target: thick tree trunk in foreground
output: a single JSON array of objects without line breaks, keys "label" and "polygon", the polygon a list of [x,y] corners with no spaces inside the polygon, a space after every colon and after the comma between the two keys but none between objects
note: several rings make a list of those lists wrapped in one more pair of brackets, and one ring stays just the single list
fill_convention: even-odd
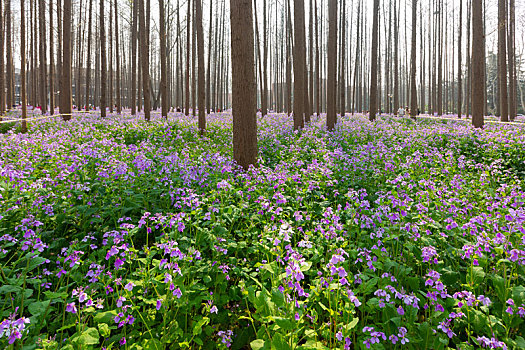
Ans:
[{"label": "thick tree trunk in foreground", "polygon": [[254,67],[254,47],[252,9],[252,0],[230,0],[231,33],[232,71],[232,91],[233,113],[233,142],[234,158],[240,166],[247,170],[251,165],[257,165],[257,155],[258,151],[257,140],[256,105],[256,85]]},{"label": "thick tree trunk in foreground", "polygon": [[337,6],[337,0],[329,0],[328,6],[329,18],[328,50],[328,71],[327,82],[328,86],[327,91],[327,130],[334,130],[337,121],[336,108],[337,99],[336,97],[337,79]]},{"label": "thick tree trunk in foreground", "polygon": [[474,0],[472,3],[472,28],[473,32],[472,63],[472,125],[477,128],[482,128],[484,124],[484,108],[485,104],[484,97],[484,89],[485,73],[484,69],[485,51],[483,43],[485,42],[484,36],[483,13],[483,3],[479,0]]},{"label": "thick tree trunk in foreground", "polygon": [[305,77],[306,44],[305,39],[305,25],[304,0],[294,0],[294,32],[295,36],[294,53],[293,62],[294,60],[294,101],[293,105],[294,115],[294,129],[297,130],[303,128],[306,110],[305,91],[306,86]]}]

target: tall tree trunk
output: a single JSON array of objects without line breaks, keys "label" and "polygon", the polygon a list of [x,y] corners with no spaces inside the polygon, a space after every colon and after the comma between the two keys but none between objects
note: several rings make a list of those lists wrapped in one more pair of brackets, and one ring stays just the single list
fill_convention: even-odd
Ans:
[{"label": "tall tree trunk", "polygon": [[315,0],[314,4],[314,8],[315,16],[314,14],[315,30],[315,46],[316,44],[315,53],[315,100],[316,106],[315,111],[319,117],[321,112],[321,108],[320,99],[321,95],[320,88],[320,80],[321,76],[320,71],[320,63],[319,40],[319,28],[318,7],[317,0]]},{"label": "tall tree trunk", "polygon": [[144,102],[144,113],[146,121],[150,121],[151,117],[151,102],[150,87],[149,64],[149,43],[147,37],[147,31],[146,27],[149,26],[149,22],[145,24],[146,20],[144,5],[144,0],[138,0],[139,10],[139,31],[141,54],[140,56],[142,72],[142,86]]},{"label": "tall tree trunk", "polygon": [[472,122],[474,127],[478,128],[482,128],[484,124],[484,118],[485,94],[484,90],[485,80],[484,62],[485,58],[484,37],[483,12],[483,3],[479,0],[474,0],[472,3],[472,28],[473,32],[472,63]]},{"label": "tall tree trunk", "polygon": [[101,117],[106,118],[107,97],[107,77],[106,44],[106,40],[104,18],[105,20],[104,4],[105,0],[100,0],[99,24],[101,52],[100,55],[101,63],[100,76],[101,74],[100,102],[100,109]]},{"label": "tall tree trunk", "polygon": [[159,0],[160,24],[160,46],[161,66],[160,89],[161,90],[162,114],[163,117],[167,118],[168,114],[168,103],[167,78],[168,80],[167,71],[167,53],[166,32],[166,28],[165,5],[164,0]]},{"label": "tall tree trunk", "polygon": [[268,19],[267,12],[267,1],[263,0],[263,23],[262,38],[263,50],[262,54],[263,68],[262,82],[263,88],[261,98],[261,106],[262,116],[265,116],[268,112],[268,44],[267,35],[268,37],[267,28],[267,23]]},{"label": "tall tree trunk", "polygon": [[397,111],[400,106],[399,89],[399,21],[397,0],[395,0],[393,9],[394,13],[394,93],[393,91],[394,109],[397,116]]},{"label": "tall tree trunk", "polygon": [[130,74],[131,82],[131,100],[130,104],[131,108],[131,114],[136,116],[137,110],[137,90],[138,66],[137,59],[139,55],[137,54],[138,32],[137,28],[138,26],[138,9],[140,0],[135,0],[137,1],[133,1],[132,20],[132,24],[131,43],[132,51],[130,59],[131,59],[131,70]]},{"label": "tall tree trunk", "polygon": [[412,33],[411,56],[411,99],[410,97],[411,105],[410,110],[412,118],[416,117],[418,108],[416,78],[416,46],[417,24],[417,0],[412,0]]},{"label": "tall tree trunk", "polygon": [[334,130],[337,120],[336,107],[337,100],[336,96],[337,80],[337,22],[337,0],[328,0],[329,31],[328,36],[328,67],[327,84],[329,84],[327,91],[327,129],[331,131]]},{"label": "tall tree trunk", "polygon": [[[121,91],[121,82],[120,61],[120,54],[118,53],[119,49],[119,36],[118,17],[118,13],[117,0],[114,0],[115,16],[115,37],[116,67],[116,98],[117,114],[121,114],[122,110]],[[88,64],[87,70],[89,70],[89,66]]]},{"label": "tall tree trunk", "polygon": [[506,7],[507,0],[498,0],[498,71],[499,93],[499,102],[501,118],[501,121],[505,122],[509,122],[508,103],[507,78],[506,47]]},{"label": "tall tree trunk", "polygon": [[[206,102],[205,100],[206,96],[205,85],[204,46],[204,39],[202,19],[202,7],[201,0],[196,0],[196,29],[197,33],[198,77],[198,104],[199,114],[198,121],[199,129],[202,136],[206,129]],[[253,53],[253,47],[252,49],[252,55]]]},{"label": "tall tree trunk", "polygon": [[462,95],[462,37],[463,27],[462,29],[463,0],[460,0],[459,18],[458,41],[458,85],[457,92],[458,90],[457,106],[457,110],[458,118],[462,118],[462,102],[463,104]]},{"label": "tall tree trunk", "polygon": [[15,93],[14,90],[14,75],[13,54],[12,47],[13,43],[12,38],[11,8],[11,0],[6,0],[5,5],[5,16],[6,38],[6,43],[7,65],[6,69],[7,83],[7,103],[8,109],[12,108],[14,104],[14,97]]},{"label": "tall tree trunk", "polygon": [[20,47],[21,51],[21,69],[20,73],[21,83],[21,97],[22,115],[22,119],[21,132],[26,134],[27,130],[27,126],[26,122],[27,114],[27,107],[26,84],[26,58],[25,47],[26,43],[25,32],[25,0],[20,0],[21,18],[21,26],[20,24],[21,32],[21,43]]},{"label": "tall tree trunk", "polygon": [[63,12],[62,44],[62,50],[61,71],[60,104],[60,112],[63,116],[63,120],[71,120],[72,103],[71,65],[71,0],[63,0]]},{"label": "tall tree trunk", "polygon": [[210,24],[209,22],[208,45],[208,58],[206,74],[206,109],[207,113],[211,113],[210,108],[210,103],[211,81],[211,65],[212,57],[211,53],[212,53],[213,30],[212,24],[213,22],[213,7],[210,2],[209,9],[210,7],[209,18]]},{"label": "tall tree trunk", "polygon": [[192,115],[195,116],[197,107],[196,103],[197,75],[196,62],[197,64],[196,49],[196,25],[195,21],[196,3],[197,0],[192,0],[192,19],[193,17],[192,26],[192,35],[191,58],[192,56],[191,63],[191,70],[192,74],[191,79],[191,99]]},{"label": "tall tree trunk", "polygon": [[517,103],[516,92],[517,94],[516,85],[516,72],[515,68],[516,64],[515,47],[515,0],[509,0],[509,7],[508,12],[509,18],[507,28],[508,26],[508,43],[507,47],[508,51],[508,60],[509,82],[509,114],[510,120],[514,121],[517,115],[517,109],[516,107]]},{"label": "tall tree trunk", "polygon": [[49,58],[50,62],[49,73],[49,87],[50,93],[49,97],[50,103],[50,112],[52,116],[55,111],[55,80],[54,57],[54,44],[53,21],[53,10],[54,12],[53,4],[53,0],[49,0],[49,19],[50,23],[49,36],[49,53],[50,57]]},{"label": "tall tree trunk", "polygon": [[377,86],[378,74],[377,68],[378,62],[378,32],[379,10],[379,0],[374,0],[373,9],[373,18],[372,41],[371,66],[370,98],[369,120],[373,122],[376,118],[377,109],[377,96],[378,90]]},{"label": "tall tree trunk", "polygon": [[469,118],[471,114],[471,95],[472,73],[471,48],[471,35],[472,13],[472,1],[470,0],[467,5],[468,9],[467,20],[467,44],[466,48],[467,56],[467,81],[465,102],[466,114],[467,118]]},{"label": "tall tree trunk", "polygon": [[294,116],[294,129],[297,130],[303,128],[306,110],[305,107],[305,90],[306,86],[305,77],[306,44],[305,43],[305,21],[304,0],[294,0],[294,32],[295,36],[294,53]]},{"label": "tall tree trunk", "polygon": [[257,141],[256,102],[256,85],[254,67],[255,64],[253,51],[254,47],[252,11],[252,0],[230,0],[231,32],[232,72],[233,133],[233,142],[234,158],[237,163],[245,169],[247,169],[252,165],[256,166],[258,150]]},{"label": "tall tree trunk", "polygon": [[90,0],[89,3],[88,26],[87,59],[86,77],[85,96],[85,106],[86,110],[90,109],[90,105],[91,101],[90,97],[91,93],[90,89],[91,81],[91,56],[92,34],[92,11],[93,0]]},{"label": "tall tree trunk", "polygon": [[0,0],[0,122],[2,119],[2,117],[5,113],[6,104],[5,83],[5,63],[4,61],[5,49],[4,42],[5,44],[4,29],[4,14],[2,5],[3,1]]},{"label": "tall tree trunk", "polygon": [[[109,41],[108,70],[109,81],[108,88],[108,102],[110,114],[114,112],[114,99],[113,95],[114,83],[113,60],[114,56],[113,45],[113,5],[111,1],[109,3],[110,8],[109,21],[109,38],[108,43]],[[81,65],[78,67],[81,68]],[[81,81],[79,78],[79,82]]]},{"label": "tall tree trunk", "polygon": [[[345,115],[346,86],[345,75],[345,63],[346,46],[345,44],[347,39],[345,34],[346,26],[346,1],[342,0],[342,5],[341,13],[342,11],[341,22],[341,43],[340,54],[338,55],[341,59],[340,82],[339,81],[340,90],[339,88],[340,98],[340,104],[339,109],[341,116]],[[377,65],[377,59],[376,62]]]},{"label": "tall tree trunk", "polygon": [[187,0],[187,16],[186,20],[187,24],[186,30],[187,32],[186,47],[186,79],[185,83],[186,87],[185,92],[185,102],[184,106],[186,115],[190,115],[190,83],[191,63],[190,61],[191,57],[190,55],[191,53],[191,7],[190,0]]}]

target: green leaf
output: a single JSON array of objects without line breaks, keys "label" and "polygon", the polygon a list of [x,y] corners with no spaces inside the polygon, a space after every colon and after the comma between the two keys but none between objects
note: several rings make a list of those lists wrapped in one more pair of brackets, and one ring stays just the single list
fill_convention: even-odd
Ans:
[{"label": "green leaf", "polygon": [[5,285],[1,287],[0,288],[0,294],[15,293],[19,292],[23,289],[21,287],[12,285]]},{"label": "green leaf", "polygon": [[204,317],[196,323],[193,329],[193,334],[194,336],[199,335],[202,333],[202,327],[207,324],[208,324],[209,320],[209,318],[208,317]]},{"label": "green leaf", "polygon": [[273,336],[272,344],[272,348],[275,347],[275,349],[284,350],[291,350],[291,346],[288,344],[280,333],[278,333]]},{"label": "green leaf", "polygon": [[252,341],[250,344],[252,350],[267,350],[271,349],[271,347],[269,343],[269,341],[265,341],[261,339],[259,339]]},{"label": "green leaf", "polygon": [[32,316],[38,316],[44,314],[48,307],[51,301],[52,300],[47,300],[45,301],[35,302],[31,303],[28,307],[28,309]]},{"label": "green leaf", "polygon": [[106,338],[109,337],[111,331],[110,330],[109,326],[105,323],[99,323],[98,325],[98,329],[102,337]]},{"label": "green leaf", "polygon": [[97,323],[110,323],[117,314],[115,310],[110,310],[112,311],[101,312],[94,316],[94,322]]},{"label": "green leaf", "polygon": [[287,330],[293,330],[295,327],[293,322],[289,319],[281,317],[272,317],[273,319],[280,328]]},{"label": "green leaf", "polygon": [[485,273],[482,267],[477,266],[473,266],[473,267],[468,268],[467,277],[468,282],[473,283],[474,287],[475,286],[479,284],[483,281],[485,277]]},{"label": "green leaf", "polygon": [[89,327],[91,328],[88,328],[80,335],[76,341],[77,344],[82,345],[95,345],[99,343],[99,338],[100,338],[98,330],[95,328]]},{"label": "green leaf", "polygon": [[161,350],[165,349],[165,346],[157,339],[146,339],[143,343],[143,349],[146,350]]}]

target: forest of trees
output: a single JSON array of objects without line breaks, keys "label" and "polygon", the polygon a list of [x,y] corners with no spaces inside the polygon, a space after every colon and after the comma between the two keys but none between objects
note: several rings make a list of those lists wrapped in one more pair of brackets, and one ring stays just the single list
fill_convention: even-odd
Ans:
[{"label": "forest of trees", "polygon": [[[59,106],[65,120],[70,119],[72,110],[100,109],[101,116],[127,108],[133,116],[141,110],[148,121],[152,110],[161,108],[163,117],[174,111],[198,115],[200,132],[206,129],[206,113],[228,109],[238,101],[254,101],[258,110],[293,113],[295,129],[302,128],[311,116],[327,112],[327,127],[333,130],[339,114],[370,112],[370,120],[374,120],[377,113],[395,113],[400,105],[409,109],[412,117],[421,112],[440,116],[446,114],[473,115],[474,125],[481,126],[483,115],[496,114],[503,121],[513,120],[524,107],[521,55],[516,48],[516,0],[498,0],[497,6],[493,2],[470,0],[394,0],[390,1],[340,0],[289,0],[219,1],[200,1],[138,0],[126,2],[106,0],[0,0],[0,69],[6,74],[0,74],[0,112],[18,105],[38,106],[42,114],[51,113]],[[251,74],[236,78],[235,73],[244,70],[235,66],[237,52],[235,40],[240,34],[253,49],[242,62],[253,57],[253,85]],[[241,22],[234,26],[236,15]],[[244,96],[236,99],[235,91]]]}]

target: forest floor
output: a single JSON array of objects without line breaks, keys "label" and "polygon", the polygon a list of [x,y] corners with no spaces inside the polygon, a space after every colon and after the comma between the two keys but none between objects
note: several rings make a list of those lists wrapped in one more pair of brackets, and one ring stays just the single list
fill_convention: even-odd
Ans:
[{"label": "forest floor", "polygon": [[314,349],[474,349],[480,347],[524,349],[525,341],[525,126],[488,123],[484,130],[475,130],[463,121],[381,117],[372,124],[364,116],[344,117],[334,132],[326,132],[323,118],[315,118],[302,132],[294,132],[291,119],[279,114],[259,119],[259,167],[243,173],[232,160],[232,122],[230,114],[209,115],[206,135],[200,138],[195,118],[172,114],[167,122],[156,113],[151,123],[126,115],[100,119],[95,112],[75,115],[68,123],[55,118],[30,122],[29,134],[20,134],[3,124],[0,148],[0,348],[88,349],[92,348],[161,349],[191,348]]}]

